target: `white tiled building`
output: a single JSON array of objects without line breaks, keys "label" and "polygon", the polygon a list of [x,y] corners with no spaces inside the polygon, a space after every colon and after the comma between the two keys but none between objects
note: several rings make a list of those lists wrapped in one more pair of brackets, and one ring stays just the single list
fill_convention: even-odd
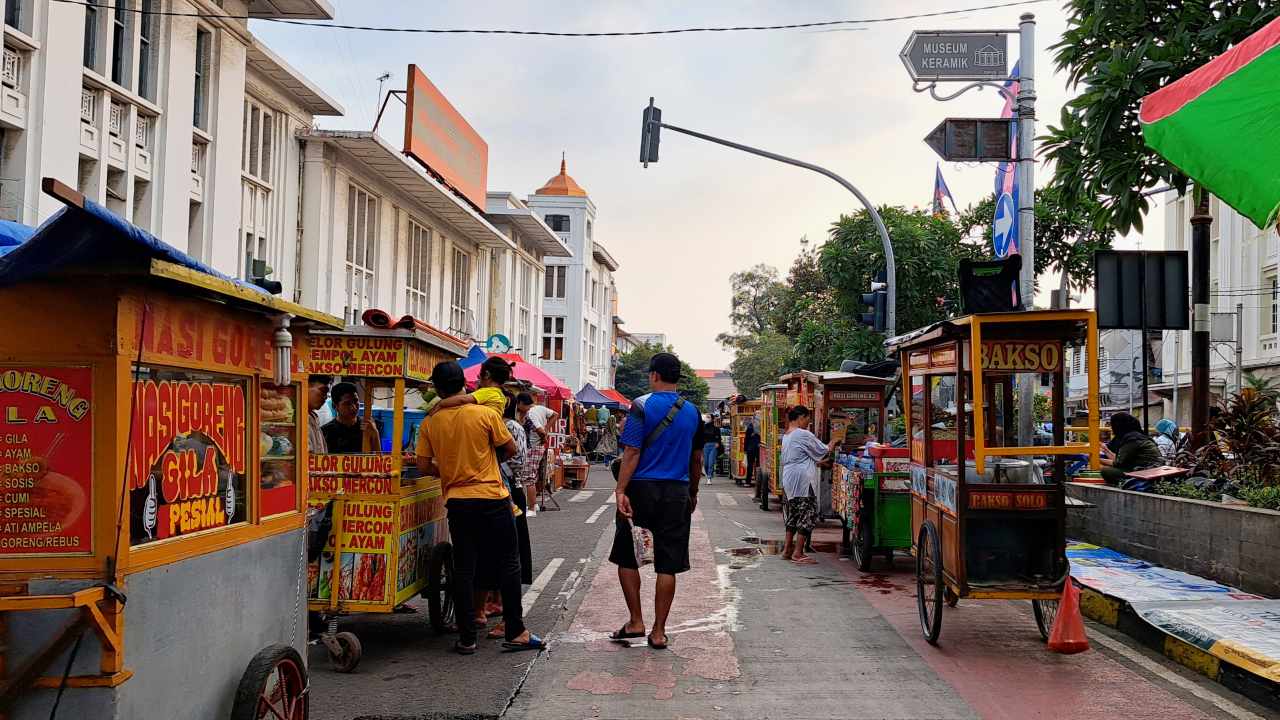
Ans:
[{"label": "white tiled building", "polygon": [[589,382],[599,387],[612,387],[614,303],[617,291],[613,276],[619,265],[603,245],[595,239],[596,208],[584,189],[568,174],[563,159],[560,172],[527,199],[528,207],[541,215],[548,226],[566,240],[572,254],[570,258],[548,260],[543,279],[543,311],[540,355],[543,367],[576,392]]}]

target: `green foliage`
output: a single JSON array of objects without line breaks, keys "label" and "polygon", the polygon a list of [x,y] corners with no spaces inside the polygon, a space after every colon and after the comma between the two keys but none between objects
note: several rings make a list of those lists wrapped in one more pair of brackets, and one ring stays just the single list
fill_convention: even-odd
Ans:
[{"label": "green foliage", "polygon": [[1240,487],[1280,487],[1280,414],[1277,410],[1276,395],[1268,382],[1253,381],[1231,397],[1211,424],[1213,440],[1194,451],[1186,451],[1178,457],[1178,465],[1191,468],[1194,474],[1227,481]]},{"label": "green foliage", "polygon": [[1185,481],[1176,480],[1174,481],[1160,481],[1154,484],[1154,490],[1156,494],[1189,499],[1208,501],[1220,501],[1221,493],[1210,490]]},{"label": "green foliage", "polygon": [[765,333],[774,328],[787,288],[778,278],[778,270],[762,263],[748,269],[732,274],[730,280],[732,291],[730,319],[731,331],[720,335],[717,340],[723,344],[731,347],[751,336]]},{"label": "green foliage", "polygon": [[736,356],[728,369],[739,392],[750,400],[760,396],[759,387],[777,382],[777,378],[784,372],[792,352],[792,343],[788,338],[776,332],[768,331],[762,334],[747,336],[736,347]]},{"label": "green foliage", "polygon": [[[923,210],[909,210],[899,207],[881,207],[879,211],[892,239],[897,269],[897,331],[903,332],[930,324],[948,316],[948,307],[957,307],[959,299],[957,268],[961,258],[977,259],[983,255],[982,248],[963,242],[960,229],[946,217],[939,217]],[[843,215],[832,227],[829,240],[819,251],[819,264],[834,293],[835,306],[841,315],[852,318],[866,309],[860,302],[860,296],[868,290],[875,275],[884,265],[881,240],[868,213],[864,210],[852,215]],[[857,359],[878,360],[882,353],[877,346],[875,353]]]},{"label": "green foliage", "polygon": [[1047,135],[1040,138],[1056,167],[1052,185],[1062,192],[1062,201],[1069,206],[1100,199],[1092,217],[1097,226],[1111,226],[1122,232],[1142,229],[1142,217],[1151,204],[1142,191],[1166,183],[1184,194],[1190,180],[1144,144],[1138,119],[1141,98],[1214,58],[1280,15],[1280,5],[1256,0],[1066,0],[1069,27],[1054,47],[1057,69],[1066,73],[1072,88],[1082,88],[1080,94],[1064,106],[1058,125],[1049,127]]},{"label": "green foliage", "polygon": [[1280,511],[1280,486],[1268,486],[1260,484],[1252,484],[1242,488],[1239,493],[1240,497],[1251,506],[1261,508]]},{"label": "green foliage", "polygon": [[[1037,275],[1052,271],[1067,273],[1071,288],[1078,291],[1090,290],[1093,284],[1093,259],[1095,251],[1110,249],[1116,232],[1109,227],[1096,227],[1091,220],[1102,211],[1100,206],[1091,198],[1071,202],[1065,201],[1061,188],[1051,187],[1036,191],[1035,210],[1035,262]],[[957,220],[961,233],[966,236],[981,230],[984,246],[990,246],[995,203],[995,195],[989,195],[977,205],[968,207]]]},{"label": "green foliage", "polygon": [[[646,344],[619,356],[615,377],[615,389],[626,397],[633,398],[650,392],[648,367],[652,356],[660,352],[671,352],[671,348],[652,344]],[[676,389],[683,398],[704,410],[709,387],[705,380],[696,376],[692,367],[681,360],[681,378]]]}]

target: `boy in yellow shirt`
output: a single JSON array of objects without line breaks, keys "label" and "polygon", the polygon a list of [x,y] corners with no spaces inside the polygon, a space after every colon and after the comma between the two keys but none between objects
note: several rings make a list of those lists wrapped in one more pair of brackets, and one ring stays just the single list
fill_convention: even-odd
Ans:
[{"label": "boy in yellow shirt", "polygon": [[482,364],[479,376],[477,390],[469,394],[463,393],[444,399],[431,410],[430,415],[441,410],[465,404],[474,403],[492,409],[501,416],[505,411],[507,399],[502,387],[511,380],[512,366],[508,361],[492,355]]}]

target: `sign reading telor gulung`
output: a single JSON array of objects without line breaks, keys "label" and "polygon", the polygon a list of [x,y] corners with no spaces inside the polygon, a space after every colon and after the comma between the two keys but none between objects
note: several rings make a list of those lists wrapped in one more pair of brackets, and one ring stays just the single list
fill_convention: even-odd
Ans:
[{"label": "sign reading telor gulung", "polygon": [[1008,73],[1008,50],[1007,34],[999,32],[927,31],[913,31],[900,55],[913,80],[977,80],[1006,77]]}]

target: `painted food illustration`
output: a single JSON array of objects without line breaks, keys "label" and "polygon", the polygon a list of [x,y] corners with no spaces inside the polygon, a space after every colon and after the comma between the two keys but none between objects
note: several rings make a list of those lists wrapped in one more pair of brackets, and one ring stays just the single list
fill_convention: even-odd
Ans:
[{"label": "painted food illustration", "polygon": [[42,508],[51,531],[37,534],[57,534],[76,524],[88,507],[88,498],[80,484],[66,475],[45,469],[47,465],[39,458],[41,471],[33,477],[35,485],[30,494],[30,504],[34,507]]},{"label": "painted food illustration", "polygon": [[380,555],[363,553],[344,553],[342,559],[339,594],[340,599],[375,601],[384,600],[387,567],[386,558]]}]

